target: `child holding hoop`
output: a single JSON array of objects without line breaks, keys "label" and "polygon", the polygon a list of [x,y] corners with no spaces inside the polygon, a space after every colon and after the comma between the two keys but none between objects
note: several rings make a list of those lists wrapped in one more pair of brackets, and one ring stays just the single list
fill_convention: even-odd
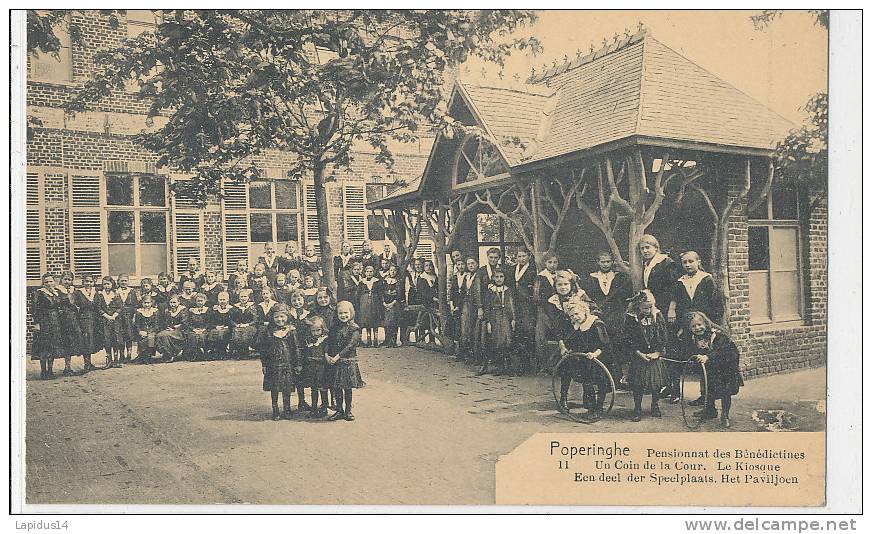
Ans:
[{"label": "child holding hoop", "polygon": [[666,370],[661,358],[665,353],[669,337],[667,326],[662,314],[656,305],[654,296],[650,290],[641,290],[631,301],[622,333],[624,351],[629,362],[629,381],[633,392],[634,402],[633,422],[640,422],[642,417],[641,405],[644,394],[649,391],[651,395],[651,416],[659,418],[661,414],[658,404],[660,390],[666,383]]},{"label": "child holding hoop", "polygon": [[607,377],[597,364],[590,360],[597,359],[607,364],[611,359],[608,351],[609,339],[605,324],[591,312],[589,305],[582,300],[567,305],[567,316],[559,319],[560,329],[559,345],[562,361],[558,370],[561,385],[559,404],[561,411],[568,412],[567,396],[572,379],[581,379],[585,393],[595,395],[592,406],[581,418],[586,422],[595,422],[602,417],[605,398],[610,387]]},{"label": "child holding hoop", "polygon": [[732,396],[738,393],[740,387],[744,385],[739,366],[739,352],[735,344],[726,333],[703,313],[698,311],[687,313],[685,320],[686,330],[679,339],[680,352],[689,359],[694,359],[706,366],[708,380],[707,401],[704,408],[693,414],[704,420],[717,418],[718,413],[715,407],[715,399],[721,399],[721,424],[728,429],[731,425],[729,418]]}]

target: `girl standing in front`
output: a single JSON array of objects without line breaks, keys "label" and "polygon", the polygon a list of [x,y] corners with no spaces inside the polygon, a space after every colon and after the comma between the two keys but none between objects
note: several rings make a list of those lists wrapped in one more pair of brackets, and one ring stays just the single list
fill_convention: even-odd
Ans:
[{"label": "girl standing in front", "polygon": [[33,327],[33,338],[32,353],[40,360],[40,379],[51,379],[55,378],[53,371],[53,360],[60,351],[59,345],[60,335],[60,324],[58,306],[58,296],[55,290],[56,279],[51,273],[45,273],[42,277],[42,287],[35,293],[32,307]]},{"label": "girl standing in front", "polygon": [[391,264],[387,271],[387,275],[383,280],[382,302],[384,307],[384,313],[385,347],[396,347],[398,344],[398,336],[400,317],[402,309],[401,297],[402,293],[400,281],[398,279],[398,270],[396,265]]},{"label": "girl standing in front", "polygon": [[299,351],[293,326],[289,323],[288,310],[286,306],[279,304],[272,309],[271,323],[266,338],[264,350],[261,354],[261,359],[263,374],[263,390],[271,392],[272,416],[273,422],[282,419],[278,407],[278,397],[281,392],[283,404],[283,418],[291,419],[290,394],[295,384],[295,374],[301,371]]},{"label": "girl standing in front", "polygon": [[357,360],[357,349],[361,338],[359,326],[354,321],[354,306],[349,301],[340,301],[337,306],[338,321],[335,332],[331,332],[333,339],[331,345],[336,354],[328,359],[328,364],[332,365],[333,383],[337,412],[328,418],[332,421],[343,419],[352,422],[355,418],[352,412],[352,402],[353,390],[364,386]]},{"label": "girl standing in front", "polygon": [[671,258],[662,252],[659,242],[655,237],[649,234],[645,234],[640,238],[639,251],[643,260],[643,287],[650,290],[654,297],[656,308],[668,311],[672,296],[673,287],[680,275],[679,268]]},{"label": "girl standing in front", "polygon": [[210,314],[210,328],[207,338],[207,351],[210,358],[221,360],[225,359],[227,355],[232,322],[231,319],[231,314],[234,308],[229,303],[230,299],[229,294],[225,290],[217,294],[217,304],[212,307]]},{"label": "girl standing in front", "polygon": [[64,357],[64,365],[63,376],[74,376],[71,364],[72,356],[80,354],[82,343],[82,334],[78,317],[78,310],[76,306],[74,297],[75,289],[73,283],[74,277],[72,273],[68,271],[62,274],[60,283],[56,287],[59,317],[61,326],[60,355]]},{"label": "girl standing in front", "polygon": [[190,361],[200,361],[205,358],[206,350],[206,340],[210,324],[210,309],[207,305],[207,296],[203,293],[197,293],[195,296],[195,306],[188,310],[187,322],[185,324],[185,358]]},{"label": "girl standing in front", "polygon": [[569,305],[566,317],[560,319],[561,329],[559,345],[561,355],[564,359],[558,370],[561,384],[559,405],[562,411],[568,412],[567,397],[572,378],[580,378],[583,384],[584,396],[591,396],[592,400],[585,402],[590,405],[589,411],[582,415],[582,419],[588,422],[595,422],[602,417],[605,398],[610,388],[606,374],[591,360],[596,359],[608,365],[610,361],[609,338],[605,324],[592,313],[587,302],[579,301]]},{"label": "girl standing in front", "polygon": [[126,273],[118,276],[118,288],[116,292],[122,304],[121,314],[119,318],[121,327],[120,330],[122,335],[121,362],[127,362],[131,361],[133,353],[133,343],[136,338],[136,333],[133,321],[136,310],[139,306],[139,302],[137,294],[129,285],[129,277]]},{"label": "girl standing in front", "polygon": [[688,359],[694,359],[706,366],[708,381],[707,402],[704,408],[694,414],[704,420],[717,418],[718,414],[715,404],[716,398],[721,400],[721,424],[728,429],[731,425],[729,414],[732,398],[744,384],[739,367],[739,352],[735,344],[726,333],[701,312],[695,311],[689,313],[686,319],[687,330],[679,340],[680,352]]},{"label": "girl standing in front", "polygon": [[306,331],[305,336],[299,336],[305,341],[302,345],[302,352],[306,363],[304,367],[306,377],[303,385],[310,387],[311,397],[311,410],[309,416],[319,418],[327,416],[328,402],[328,388],[332,385],[329,381],[332,377],[328,370],[327,360],[328,350],[328,332],[324,319],[316,315],[306,320]]},{"label": "girl standing in front", "polygon": [[426,309],[419,313],[416,322],[416,342],[435,342],[434,330],[436,325],[432,324],[431,318],[433,310],[438,308],[438,280],[435,271],[435,267],[432,261],[428,259],[423,262],[423,272],[418,276],[417,280],[416,295],[419,303]]},{"label": "girl standing in front", "polygon": [[361,328],[361,333],[366,332],[367,336],[366,346],[373,347],[378,347],[377,336],[377,331],[382,322],[383,300],[382,294],[383,290],[380,280],[375,277],[375,269],[371,264],[365,267],[365,277],[358,283],[357,290],[357,297],[359,310],[358,323]]},{"label": "girl standing in front", "polygon": [[124,341],[122,332],[123,324],[120,318],[123,305],[121,300],[115,292],[115,280],[109,276],[105,276],[102,280],[103,289],[99,293],[97,299],[97,307],[101,318],[103,338],[107,361],[105,368],[121,368],[120,354]]},{"label": "girl standing in front", "polygon": [[661,414],[658,404],[660,390],[666,383],[666,370],[661,357],[664,356],[669,339],[669,335],[665,320],[656,305],[655,298],[650,290],[641,290],[631,301],[624,323],[622,334],[622,346],[629,364],[629,380],[634,398],[634,409],[632,421],[636,422],[641,421],[642,416],[641,407],[643,396],[648,391],[651,395],[651,416],[660,418]]},{"label": "girl standing in front", "polygon": [[[307,325],[306,321],[311,317],[311,312],[305,306],[305,296],[303,290],[295,290],[291,295],[290,300],[291,306],[288,312],[289,317],[289,321],[295,330],[297,338],[300,343],[304,340],[307,332]],[[311,410],[311,407],[306,403],[304,387],[302,382],[298,382],[296,386],[296,391],[298,398],[298,410]],[[301,365],[305,365],[306,362],[301,360]]]},{"label": "girl standing in front", "polygon": [[505,273],[498,267],[491,273],[491,281],[484,297],[485,323],[488,335],[487,348],[482,366],[478,372],[478,376],[486,373],[489,361],[497,362],[499,366],[494,374],[499,375],[510,372],[509,365],[510,356],[509,352],[512,345],[513,333],[516,325],[515,316],[515,300],[512,290],[505,283]]},{"label": "girl standing in front", "polygon": [[97,292],[94,286],[94,276],[85,274],[82,278],[82,287],[75,292],[74,298],[78,313],[78,319],[82,336],[82,343],[80,350],[84,360],[84,372],[96,370],[92,362],[92,356],[101,350],[101,346],[98,326],[100,314],[97,310],[96,298]]},{"label": "girl standing in front", "polygon": [[481,275],[478,268],[478,260],[472,256],[466,258],[467,274],[460,289],[462,302],[461,319],[461,330],[459,352],[459,359],[469,362],[474,362],[478,360],[479,338],[481,330],[481,322],[484,318],[484,311],[481,296]]}]

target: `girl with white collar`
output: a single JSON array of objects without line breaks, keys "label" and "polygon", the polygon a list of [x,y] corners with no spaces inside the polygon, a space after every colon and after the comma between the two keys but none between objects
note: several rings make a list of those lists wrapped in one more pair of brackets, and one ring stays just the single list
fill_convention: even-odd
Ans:
[{"label": "girl with white collar", "polygon": [[60,283],[55,288],[58,298],[59,321],[61,325],[60,354],[64,359],[64,365],[63,376],[74,376],[71,364],[72,355],[79,355],[82,344],[82,335],[79,322],[77,309],[74,298],[74,274],[68,271],[62,274]]},{"label": "girl with white collar", "polygon": [[103,289],[97,294],[97,308],[100,313],[104,345],[106,352],[107,362],[105,368],[121,368],[121,348],[123,344],[122,323],[120,319],[123,303],[116,293],[115,280],[110,276],[104,276],[102,280]]},{"label": "girl with white collar", "polygon": [[572,379],[581,377],[584,387],[584,396],[591,398],[584,403],[590,408],[582,417],[586,422],[594,422],[602,417],[605,398],[610,388],[607,377],[592,360],[597,359],[606,364],[610,364],[609,337],[605,325],[590,309],[587,303],[582,301],[575,301],[568,306],[566,316],[560,319],[559,349],[562,357],[566,357],[558,370],[561,384],[559,406],[562,411],[568,412],[567,396]]},{"label": "girl with white collar", "polygon": [[33,336],[32,355],[40,360],[40,379],[51,379],[55,378],[52,367],[54,359],[60,351],[59,343],[60,337],[60,325],[58,305],[58,295],[55,290],[56,278],[50,273],[45,273],[42,277],[42,287],[35,292],[33,299],[32,315],[33,321]]},{"label": "girl with white collar", "polygon": [[92,362],[92,356],[101,350],[97,328],[99,324],[99,314],[97,310],[96,301],[97,290],[94,286],[95,281],[93,275],[83,275],[82,280],[82,287],[76,290],[74,294],[74,299],[78,313],[78,317],[82,338],[82,343],[79,349],[84,360],[84,372],[96,370]]},{"label": "girl with white collar", "polygon": [[163,315],[155,305],[154,299],[151,295],[145,294],[141,301],[141,306],[136,311],[134,318],[134,326],[138,336],[137,349],[137,362],[146,363],[151,363],[155,355],[157,344],[157,336],[163,328]]},{"label": "girl with white collar", "polygon": [[651,393],[651,416],[659,418],[661,414],[658,404],[661,389],[666,383],[666,370],[662,358],[665,354],[669,339],[669,335],[665,320],[656,305],[655,298],[650,290],[642,290],[631,300],[622,333],[622,345],[629,361],[629,380],[634,396],[634,409],[632,421],[636,422],[641,421],[642,415],[641,405],[644,393]]},{"label": "girl with white collar", "polygon": [[639,252],[643,260],[643,288],[650,290],[654,297],[656,306],[661,310],[668,310],[672,297],[672,292],[674,285],[680,274],[678,265],[667,255],[662,252],[659,242],[653,235],[645,234],[640,238],[639,247]]}]

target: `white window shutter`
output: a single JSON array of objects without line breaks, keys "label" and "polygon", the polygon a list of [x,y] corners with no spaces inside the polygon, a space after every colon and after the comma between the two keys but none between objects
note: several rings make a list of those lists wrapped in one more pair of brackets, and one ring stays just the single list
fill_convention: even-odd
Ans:
[{"label": "white window shutter", "polygon": [[77,276],[90,275],[98,278],[108,270],[107,239],[105,224],[103,173],[77,170],[70,173],[69,180],[70,227],[71,233],[72,267]]}]

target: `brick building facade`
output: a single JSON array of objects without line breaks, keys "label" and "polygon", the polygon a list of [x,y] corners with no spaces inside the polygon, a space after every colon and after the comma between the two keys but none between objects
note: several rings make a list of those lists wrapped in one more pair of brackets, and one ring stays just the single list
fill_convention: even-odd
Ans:
[{"label": "brick building facade", "polygon": [[[58,58],[36,54],[28,58],[27,113],[42,123],[30,131],[27,144],[27,285],[37,285],[41,273],[69,271],[99,275],[129,273],[133,280],[163,272],[179,273],[190,257],[198,258],[204,268],[225,274],[233,270],[238,259],[247,259],[252,266],[266,242],[276,242],[281,253],[285,242],[295,242],[301,250],[308,244],[318,244],[312,178],[295,181],[286,179],[293,155],[272,150],[256,161],[265,170],[266,180],[243,185],[226,183],[224,199],[213,199],[203,210],[170,194],[169,183],[189,178],[155,166],[156,155],[137,147],[130,136],[167,120],[163,116],[146,125],[148,104],[129,92],[112,96],[73,116],[66,115],[61,107],[92,72],[94,55],[98,50],[121,45],[123,39],[154,27],[152,12],[129,10],[116,27],[96,11],[71,11],[70,21],[80,29],[81,39],[73,41],[63,27],[57,32],[62,45]],[[376,162],[373,149],[363,146],[355,151],[351,170],[336,173],[336,180],[328,184],[330,235],[335,247],[344,239],[358,245],[367,239],[374,241],[376,252],[385,238],[379,217],[366,209],[365,203],[382,197],[396,185],[420,176],[432,141],[424,137],[419,143],[393,146],[396,162],[391,170]]]}]

